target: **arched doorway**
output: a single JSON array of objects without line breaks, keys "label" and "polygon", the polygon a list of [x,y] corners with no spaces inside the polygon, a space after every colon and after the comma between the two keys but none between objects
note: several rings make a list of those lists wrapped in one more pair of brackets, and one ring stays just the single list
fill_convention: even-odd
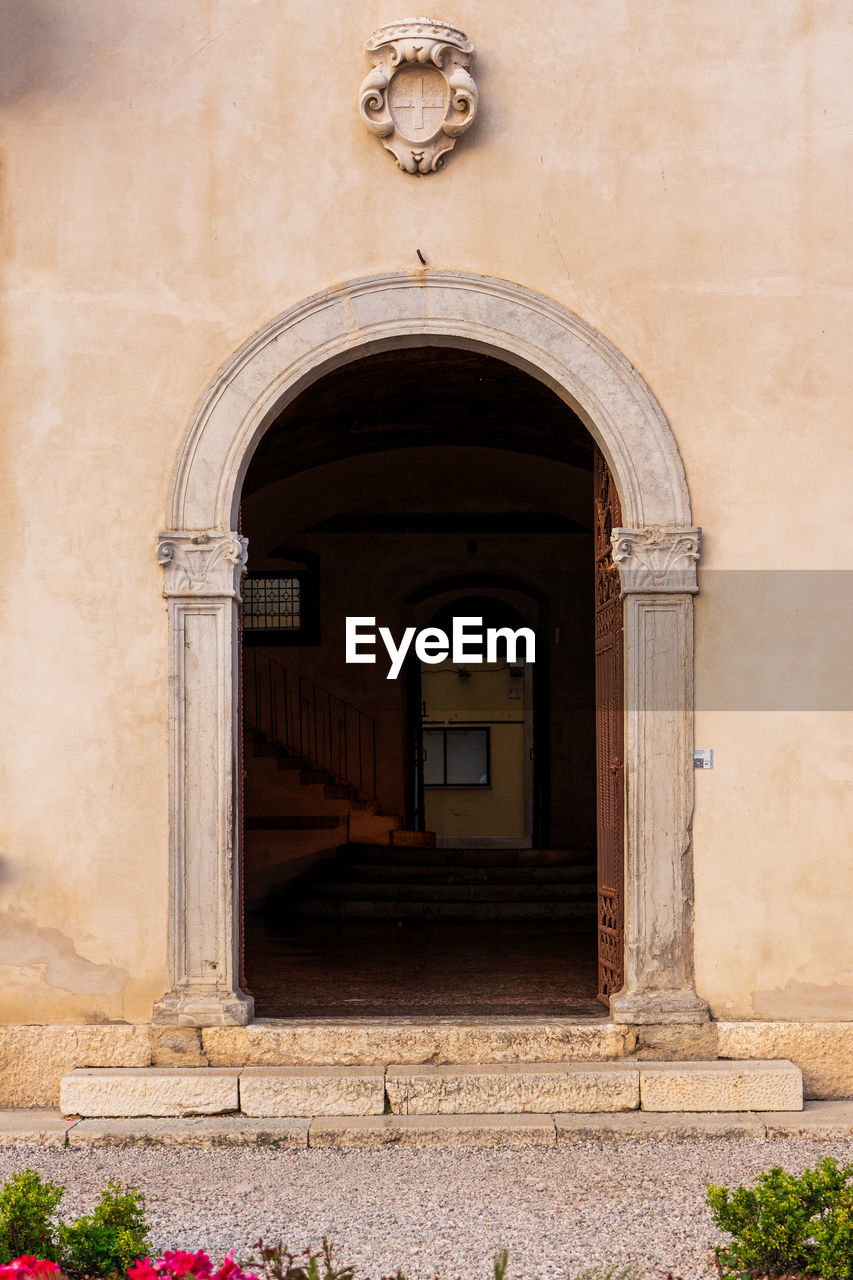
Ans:
[{"label": "arched doorway", "polygon": [[[601,1015],[595,987],[595,827],[592,617],[593,575],[593,445],[583,424],[553,392],[493,355],[420,345],[362,357],[316,380],[269,426],[243,484],[242,527],[251,547],[243,590],[245,697],[244,875],[246,914],[246,974],[260,1017],[420,1015]],[[412,645],[395,679],[384,646],[371,640],[372,664],[345,661],[345,618],[355,616],[397,638],[411,633],[451,638],[457,621],[480,637],[465,659],[417,656]],[[417,393],[425,385],[440,387],[449,407],[443,422]],[[561,714],[549,720],[549,674]]]},{"label": "arched doorway", "polygon": [[156,1019],[198,1025],[248,1021],[253,1005],[239,991],[238,888],[234,858],[236,830],[236,603],[246,547],[235,528],[242,481],[252,455],[269,425],[305,387],[331,369],[358,356],[418,342],[495,354],[530,373],[568,402],[602,450],[619,489],[625,527],[612,531],[625,605],[626,790],[625,837],[625,988],[610,1004],[615,1017],[631,1021],[691,1021],[708,1016],[693,987],[690,831],[692,784],[692,607],[699,532],[690,522],[689,499],[678,452],[664,416],[638,374],[602,337],[561,307],[519,286],[459,273],[425,273],[421,276],[378,276],[316,297],[280,317],[240,350],[207,391],[188,430],[173,476],[168,530],[160,536],[158,555],[166,570],[172,676],[170,968],[173,986],[154,1011]]}]

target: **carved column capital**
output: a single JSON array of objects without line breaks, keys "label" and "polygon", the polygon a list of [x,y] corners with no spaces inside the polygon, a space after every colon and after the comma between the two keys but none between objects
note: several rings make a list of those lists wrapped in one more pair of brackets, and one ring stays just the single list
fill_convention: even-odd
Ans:
[{"label": "carved column capital", "polygon": [[240,599],[239,584],[247,560],[248,540],[234,531],[220,532],[199,531],[195,532],[163,532],[158,535],[157,558],[165,570],[164,594],[168,597],[227,597]]},{"label": "carved column capital", "polygon": [[632,593],[694,593],[698,590],[696,569],[700,553],[701,528],[649,526],[635,529],[616,528],[612,531],[613,559],[619,571],[622,596]]}]

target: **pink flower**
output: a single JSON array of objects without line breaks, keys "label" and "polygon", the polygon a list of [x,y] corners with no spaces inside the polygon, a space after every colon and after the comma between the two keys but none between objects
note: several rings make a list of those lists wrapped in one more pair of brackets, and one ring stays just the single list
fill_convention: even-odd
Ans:
[{"label": "pink flower", "polygon": [[61,1276],[60,1268],[57,1263],[44,1259],[39,1259],[31,1255],[22,1255],[12,1260],[9,1264],[0,1267],[0,1280],[52,1280]]},{"label": "pink flower", "polygon": [[[148,1259],[138,1260],[128,1271],[128,1280],[260,1280],[256,1274],[243,1272],[233,1258],[233,1250],[224,1258],[218,1270],[214,1274],[209,1256],[201,1250],[195,1253],[176,1250],[166,1252],[153,1263]],[[8,1276],[0,1275],[0,1280],[27,1280],[18,1273]],[[33,1280],[54,1280],[46,1276],[33,1278]]]},{"label": "pink flower", "polygon": [[158,1272],[147,1258],[141,1260],[137,1260],[135,1264],[128,1269],[128,1273],[129,1280],[159,1280]]},{"label": "pink flower", "polygon": [[201,1280],[209,1280],[212,1273],[212,1266],[209,1256],[201,1250],[195,1253],[191,1253],[184,1251],[166,1251],[156,1265],[157,1269],[161,1274],[166,1273],[178,1280],[185,1276],[194,1276]]},{"label": "pink flower", "polygon": [[214,1275],[212,1280],[260,1280],[254,1273],[244,1273],[235,1262],[233,1258],[233,1248],[223,1260],[219,1268]]}]

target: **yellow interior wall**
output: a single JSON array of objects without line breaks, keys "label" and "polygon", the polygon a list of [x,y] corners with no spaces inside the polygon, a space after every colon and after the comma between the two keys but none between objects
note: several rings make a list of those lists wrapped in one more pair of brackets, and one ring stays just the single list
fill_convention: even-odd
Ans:
[{"label": "yellow interior wall", "polygon": [[490,664],[463,664],[470,676],[458,676],[458,665],[449,660],[440,664],[422,667],[423,725],[432,728],[448,725],[490,726],[490,785],[486,787],[425,788],[425,818],[427,830],[435,831],[437,838],[525,838],[525,693],[523,676],[513,677],[506,662]]}]

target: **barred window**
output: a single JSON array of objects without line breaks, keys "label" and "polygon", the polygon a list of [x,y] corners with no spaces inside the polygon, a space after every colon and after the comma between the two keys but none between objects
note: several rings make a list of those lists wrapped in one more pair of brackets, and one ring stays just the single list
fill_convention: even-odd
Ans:
[{"label": "barred window", "polygon": [[242,583],[242,622],[244,643],[263,645],[310,645],[319,643],[319,613],[316,571],[290,570],[260,570],[247,572]]},{"label": "barred window", "polygon": [[243,626],[245,631],[268,630],[295,630],[302,626],[301,590],[302,585],[299,576],[258,575],[248,574],[243,585]]}]

